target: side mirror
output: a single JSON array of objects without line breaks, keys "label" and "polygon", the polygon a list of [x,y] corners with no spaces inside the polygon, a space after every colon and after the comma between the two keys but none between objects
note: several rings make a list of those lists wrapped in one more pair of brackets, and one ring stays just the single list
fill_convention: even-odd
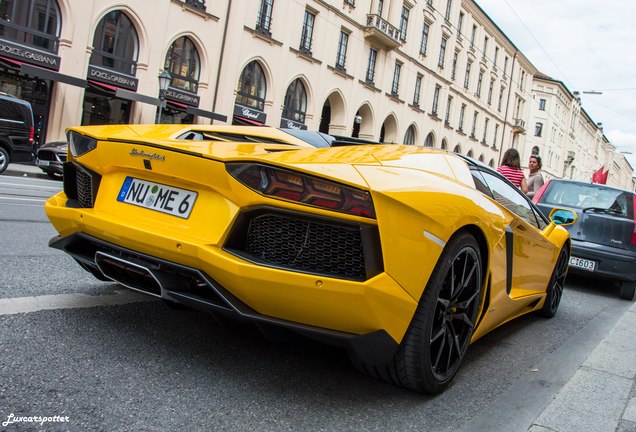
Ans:
[{"label": "side mirror", "polygon": [[550,212],[549,219],[553,222],[558,225],[569,225],[573,224],[578,220],[578,216],[576,212],[570,210],[555,208]]}]

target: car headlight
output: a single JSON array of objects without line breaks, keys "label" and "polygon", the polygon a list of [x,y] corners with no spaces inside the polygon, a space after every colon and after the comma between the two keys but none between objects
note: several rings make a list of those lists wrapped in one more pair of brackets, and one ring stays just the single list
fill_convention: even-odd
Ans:
[{"label": "car headlight", "polygon": [[87,136],[78,133],[73,131],[67,132],[67,137],[70,151],[73,156],[79,156],[92,150],[96,148],[97,140]]},{"label": "car headlight", "polygon": [[374,206],[369,192],[319,178],[276,167],[252,163],[228,163],[226,167],[227,171],[240,182],[249,188],[263,195],[271,197],[349,214],[370,218],[376,218]]}]

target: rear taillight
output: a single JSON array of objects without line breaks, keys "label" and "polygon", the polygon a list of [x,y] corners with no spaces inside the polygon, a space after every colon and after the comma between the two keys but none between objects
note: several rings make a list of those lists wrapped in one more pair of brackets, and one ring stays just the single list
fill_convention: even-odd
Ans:
[{"label": "rear taillight", "polygon": [[544,183],[542,187],[537,191],[533,197],[532,202],[536,204],[539,202],[546,189],[550,183],[551,180],[549,180],[545,183]]},{"label": "rear taillight", "polygon": [[632,195],[633,204],[634,210],[633,216],[635,220],[634,221],[633,231],[631,239],[631,245],[635,245],[636,243],[636,195]]},{"label": "rear taillight", "polygon": [[35,134],[34,127],[32,126],[31,125],[30,129],[28,141],[29,143],[33,143]]},{"label": "rear taillight", "polygon": [[226,168],[232,176],[249,188],[270,197],[296,202],[321,208],[370,218],[376,217],[372,200],[369,192],[361,190],[330,181],[284,169],[260,164],[242,163],[229,163]]}]

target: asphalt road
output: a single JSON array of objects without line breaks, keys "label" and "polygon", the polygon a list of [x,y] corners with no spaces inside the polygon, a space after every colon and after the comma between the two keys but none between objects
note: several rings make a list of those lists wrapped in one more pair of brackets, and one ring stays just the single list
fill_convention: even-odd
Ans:
[{"label": "asphalt road", "polygon": [[[585,280],[569,280],[557,317],[550,320],[528,315],[501,327],[472,345],[460,372],[447,390],[436,397],[423,396],[361,375],[350,365],[345,352],[308,340],[291,345],[270,344],[253,326],[222,323],[200,312],[171,310],[160,302],[128,291],[117,284],[100,282],[85,272],[65,254],[47,247],[48,240],[56,233],[46,219],[42,206],[45,198],[61,188],[61,182],[40,179],[0,176],[0,425],[11,416],[68,416],[68,422],[45,424],[32,430],[109,430],[372,431],[449,431],[467,427],[486,412],[507,413],[527,400],[528,410],[533,410],[531,378],[540,374],[544,397],[551,397],[568,378],[561,365],[590,347],[606,326],[618,320],[630,304],[618,298],[617,288],[601,286]],[[0,430],[30,430],[31,425],[13,423]]]}]

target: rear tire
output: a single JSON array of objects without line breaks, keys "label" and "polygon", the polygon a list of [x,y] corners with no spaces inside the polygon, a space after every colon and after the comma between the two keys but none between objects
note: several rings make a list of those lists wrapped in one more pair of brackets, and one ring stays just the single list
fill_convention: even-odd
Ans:
[{"label": "rear tire", "polygon": [[620,290],[619,294],[620,298],[631,301],[634,300],[634,297],[636,289],[636,281],[622,281],[620,286]]},{"label": "rear tire", "polygon": [[367,363],[356,355],[351,355],[354,366],[361,371],[380,379],[423,393],[434,394],[443,390],[457,373],[467,350],[473,333],[481,304],[482,272],[482,262],[479,246],[475,238],[467,233],[461,233],[448,242],[430,278],[399,349],[390,363],[381,365]]},{"label": "rear tire", "polygon": [[565,246],[560,252],[554,269],[548,285],[546,289],[546,297],[545,302],[539,314],[547,318],[551,318],[554,317],[557,311],[562,297],[566,279],[569,261],[569,252],[567,246]]}]

